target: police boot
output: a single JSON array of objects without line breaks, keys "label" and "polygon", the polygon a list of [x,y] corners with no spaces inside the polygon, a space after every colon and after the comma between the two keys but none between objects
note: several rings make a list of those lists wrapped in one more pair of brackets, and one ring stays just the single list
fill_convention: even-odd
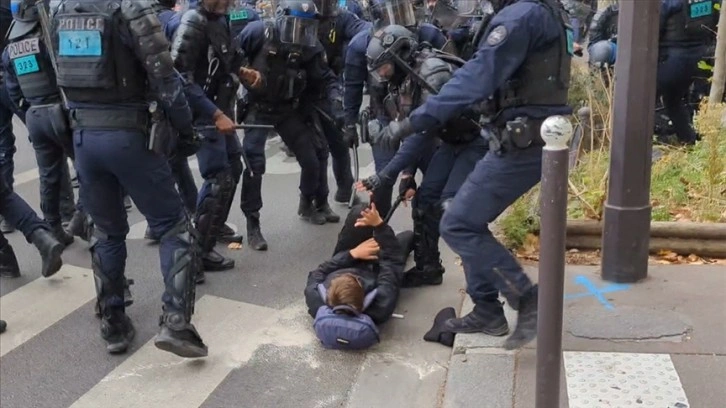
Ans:
[{"label": "police boot", "polygon": [[312,224],[319,225],[324,225],[327,221],[325,215],[317,211],[315,207],[314,202],[312,198],[306,197],[301,194],[299,203],[298,214],[300,218]]},{"label": "police boot", "polygon": [[112,354],[120,354],[126,352],[131,342],[135,336],[135,329],[130,319],[125,313],[124,308],[112,308],[108,307],[103,310],[101,322],[101,332],[102,338],[107,342],[107,351]]},{"label": "police boot", "polygon": [[[355,195],[353,201],[353,205],[356,205],[360,203],[360,199],[355,192],[352,187],[348,188],[338,188],[334,196],[334,201],[337,203],[348,205],[351,197],[351,195]],[[351,185],[352,186],[352,182]]]},{"label": "police boot", "polygon": [[56,273],[61,268],[62,264],[61,255],[64,249],[64,247],[54,236],[51,232],[43,228],[37,228],[30,236],[31,241],[39,251],[42,259],[42,276],[49,277]]},{"label": "police boot", "polygon": [[259,212],[254,212],[249,214],[245,214],[246,216],[247,233],[248,241],[250,247],[255,250],[261,251],[265,251],[268,249],[268,245],[266,241],[261,232],[260,220],[260,216]]},{"label": "police boot", "polygon": [[16,278],[21,276],[20,272],[18,262],[12,246],[2,237],[4,243],[0,249],[0,277],[7,278]]},{"label": "police boot", "polygon": [[537,327],[538,303],[538,286],[536,284],[520,297],[518,304],[518,312],[517,325],[511,336],[507,338],[504,344],[504,348],[508,350],[516,349],[521,347],[532,341],[536,337]]},{"label": "police boot", "polygon": [[53,223],[50,224],[52,232],[57,241],[58,241],[66,247],[74,242],[74,237],[64,229],[61,223]]},{"label": "police boot", "polygon": [[456,333],[476,333],[480,332],[492,336],[503,336],[509,333],[508,325],[501,302],[497,298],[490,301],[480,305],[475,305],[474,310],[461,318],[455,318],[446,320],[443,327],[445,331]]},{"label": "police boot", "polygon": [[237,243],[242,243],[244,240],[242,235],[237,233],[229,226],[225,222],[221,227],[218,234],[217,239],[219,242],[228,243],[236,242]]},{"label": "police boot", "polygon": [[177,355],[186,358],[195,358],[206,357],[208,354],[208,349],[193,324],[187,322],[183,314],[178,312],[164,312],[159,321],[160,329],[155,341],[155,346],[160,349]]},{"label": "police boot", "polygon": [[74,236],[76,236],[89,243],[92,233],[92,225],[90,220],[90,216],[81,211],[76,211],[68,225],[68,232]]},{"label": "police boot", "polygon": [[5,217],[0,216],[0,230],[3,234],[7,234],[11,233],[15,231],[15,228],[7,222],[4,218]]},{"label": "police boot", "polygon": [[316,199],[315,202],[316,211],[324,217],[327,223],[337,223],[340,221],[340,217],[338,214],[334,213],[326,199]]},{"label": "police boot", "polygon": [[445,270],[442,265],[438,249],[438,234],[431,230],[436,219],[428,220],[428,226],[426,220],[427,215],[424,210],[415,209],[412,214],[414,226],[414,258],[415,266],[404,273],[404,277],[402,287],[407,288],[418,287],[426,285],[439,285],[442,283]]}]

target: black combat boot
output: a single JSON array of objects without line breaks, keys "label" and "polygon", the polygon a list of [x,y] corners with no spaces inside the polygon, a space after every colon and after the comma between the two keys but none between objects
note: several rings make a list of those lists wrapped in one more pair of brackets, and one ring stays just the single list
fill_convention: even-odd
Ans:
[{"label": "black combat boot", "polygon": [[81,211],[76,211],[68,225],[68,232],[74,236],[76,236],[89,243],[92,233],[92,223],[88,215]]},{"label": "black combat boot", "polygon": [[7,278],[16,278],[21,276],[17,259],[12,246],[11,246],[3,236],[1,241],[5,241],[0,248],[0,277]]},{"label": "black combat boot", "polygon": [[64,229],[61,223],[50,223],[51,230],[55,239],[66,247],[74,242],[74,237],[68,232]]},{"label": "black combat boot", "polygon": [[[347,188],[338,188],[334,196],[334,200],[336,203],[348,205],[350,201],[351,195],[356,195],[353,199],[353,205],[356,205],[360,203],[360,199],[355,192],[351,186]],[[352,187],[352,182],[351,185]]]},{"label": "black combat boot", "polygon": [[203,254],[202,259],[203,270],[212,272],[219,271],[223,271],[231,269],[235,267],[235,262],[233,259],[227,258],[222,255],[214,249],[211,249]]},{"label": "black combat boot", "polygon": [[314,201],[315,205],[316,211],[324,217],[327,223],[336,223],[340,222],[340,217],[338,214],[334,213],[327,201],[328,200],[322,199],[317,199]]},{"label": "black combat boot", "polygon": [[438,247],[438,231],[434,230],[433,231],[435,220],[429,220],[428,226],[425,217],[430,216],[423,211],[417,209],[413,211],[414,233],[414,256],[415,266],[404,273],[404,277],[402,287],[407,288],[417,287],[427,285],[439,285],[442,283],[445,270],[441,262]]},{"label": "black combat boot", "polygon": [[300,218],[312,224],[319,225],[324,225],[327,221],[325,215],[317,211],[314,204],[314,199],[300,195],[300,199],[298,211]]},{"label": "black combat boot", "polygon": [[233,243],[231,242],[239,243],[243,243],[243,237],[241,234],[237,234],[231,227],[225,223],[221,225],[221,226],[217,236],[217,241],[225,243]]},{"label": "black combat boot", "polygon": [[503,336],[509,333],[508,323],[504,314],[502,303],[495,299],[483,304],[479,304],[475,305],[474,310],[461,318],[448,319],[444,324],[444,330],[454,333],[476,333],[480,332],[492,336]]},{"label": "black combat boot", "polygon": [[505,340],[504,349],[511,350],[516,349],[521,347],[532,341],[536,337],[537,331],[538,299],[538,286],[535,285],[522,295],[518,302],[518,312],[517,325],[514,331],[510,337]]},{"label": "black combat boot", "polygon": [[192,324],[187,322],[183,314],[178,312],[164,312],[159,321],[160,329],[155,341],[155,346],[160,349],[177,355],[186,358],[195,358],[206,357],[208,354],[208,349],[196,329]]},{"label": "black combat boot", "polygon": [[107,343],[107,351],[112,354],[120,354],[126,352],[131,342],[135,336],[135,329],[130,319],[125,313],[124,308],[110,308],[104,308],[101,323],[101,336]]},{"label": "black combat boot", "polygon": [[56,273],[61,268],[62,264],[61,255],[64,249],[64,247],[54,236],[51,232],[43,228],[38,228],[30,234],[30,239],[39,251],[42,259],[42,275],[45,277],[49,277]]},{"label": "black combat boot", "polygon": [[260,251],[266,251],[268,248],[268,244],[263,236],[261,232],[260,217],[259,212],[253,212],[249,214],[246,214],[247,236],[249,245],[252,249]]}]

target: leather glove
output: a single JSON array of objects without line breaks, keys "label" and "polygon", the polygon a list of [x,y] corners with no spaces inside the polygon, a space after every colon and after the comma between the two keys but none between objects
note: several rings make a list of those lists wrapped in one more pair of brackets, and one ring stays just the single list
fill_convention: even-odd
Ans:
[{"label": "leather glove", "polygon": [[417,184],[414,177],[410,175],[403,175],[399,183],[399,196],[403,196],[410,189],[417,190]]},{"label": "leather glove", "polygon": [[369,191],[375,192],[378,189],[383,185],[383,181],[381,177],[380,177],[376,174],[373,175],[361,181],[364,187]]},{"label": "leather glove", "polygon": [[359,144],[359,137],[356,125],[348,125],[344,128],[343,135],[343,139],[345,144],[350,148],[357,147]]},{"label": "leather glove", "polygon": [[380,143],[385,149],[392,150],[397,150],[403,138],[413,133],[413,129],[408,118],[401,121],[392,121],[382,132]]}]

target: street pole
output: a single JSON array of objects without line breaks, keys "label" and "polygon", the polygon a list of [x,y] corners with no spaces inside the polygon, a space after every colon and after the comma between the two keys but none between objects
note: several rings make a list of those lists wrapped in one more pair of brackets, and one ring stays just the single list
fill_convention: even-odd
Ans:
[{"label": "street pole", "polygon": [[560,390],[560,378],[562,353],[563,299],[564,285],[566,223],[567,219],[569,143],[573,129],[569,120],[561,116],[551,116],[541,126],[541,135],[546,144],[543,149],[540,207],[541,212],[538,305],[537,340],[536,391],[536,408],[559,408]]},{"label": "street pole", "polygon": [[717,31],[717,37],[715,59],[714,64],[712,85],[710,90],[709,101],[710,104],[720,103],[723,99],[724,95],[724,90],[726,86],[726,27],[726,6],[722,6],[720,10],[719,24]]},{"label": "street pole", "polygon": [[651,172],[652,138],[653,134],[659,33],[660,1],[621,0],[618,25],[618,52],[615,73],[615,82],[608,193],[605,205],[602,241],[602,279],[620,283],[639,281],[647,277],[651,209],[649,195]]}]

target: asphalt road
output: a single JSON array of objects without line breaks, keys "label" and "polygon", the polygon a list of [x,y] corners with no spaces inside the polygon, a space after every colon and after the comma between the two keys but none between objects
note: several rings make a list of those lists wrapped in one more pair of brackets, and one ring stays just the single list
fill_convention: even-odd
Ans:
[{"label": "asphalt road", "polygon": [[[348,353],[323,350],[316,342],[302,294],[308,271],[330,256],[340,225],[312,226],[297,218],[299,166],[280,151],[280,138],[270,139],[267,148],[267,172],[263,184],[264,203],[261,223],[270,248],[266,253],[248,249],[230,250],[218,244],[218,249],[237,261],[234,270],[208,274],[206,283],[198,287],[195,324],[211,350],[207,359],[187,361],[153,347],[160,312],[162,284],[156,247],[142,238],[146,223],[135,207],[127,214],[130,227],[126,275],[136,281],[132,287],[135,303],[128,310],[138,333],[128,354],[114,357],[106,353],[93,310],[95,294],[87,244],[79,239],[64,252],[65,267],[51,279],[42,279],[37,251],[17,232],[6,235],[17,253],[23,277],[0,281],[0,318],[8,320],[8,331],[0,336],[0,407],[5,408],[50,408],[79,407],[101,408],[214,407],[436,407],[440,401],[451,349],[421,340],[437,311],[446,306],[459,306],[462,300],[463,276],[448,250],[443,255],[448,270],[443,286],[404,291],[396,313],[404,315],[382,327],[383,342],[366,353]],[[16,120],[16,191],[39,211],[37,168],[24,126]],[[395,229],[410,228],[410,210],[401,206],[391,223]],[[360,148],[362,178],[374,171],[369,147]],[[244,230],[244,218],[239,209],[238,194],[228,222]],[[347,209],[336,204],[333,209],[344,217]],[[331,191],[335,184],[330,173]]]}]

